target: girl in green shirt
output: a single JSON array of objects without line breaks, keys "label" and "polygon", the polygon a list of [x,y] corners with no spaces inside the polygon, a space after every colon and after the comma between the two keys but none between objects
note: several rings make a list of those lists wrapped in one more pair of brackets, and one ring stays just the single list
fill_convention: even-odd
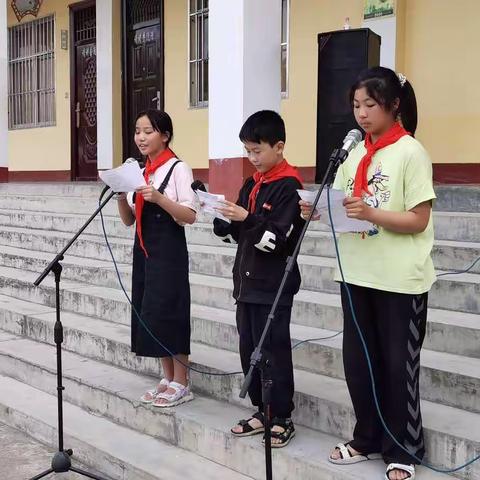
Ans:
[{"label": "girl in green shirt", "polygon": [[[372,364],[381,410],[387,426],[405,449],[400,448],[384,430],[378,415],[371,391],[369,370],[361,342],[353,320],[346,287],[340,285],[344,318],[343,355],[346,380],[357,420],[351,441],[337,445],[328,459],[335,464],[352,464],[381,456],[387,465],[386,480],[414,479],[414,467],[425,454],[419,396],[419,376],[420,354],[426,327],[428,292],[436,278],[430,253],[433,247],[432,202],[434,198],[431,161],[426,151],[414,137],[417,124],[417,108],[413,88],[404,76],[384,67],[376,67],[362,72],[351,89],[350,98],[356,120],[366,135],[365,140],[355,148],[337,172],[334,187],[344,190],[347,195],[344,204],[348,217],[370,221],[375,226],[367,232],[340,234],[339,251],[346,283],[350,292],[357,321],[365,338]],[[312,205],[301,201],[302,215],[308,217]],[[336,280],[343,280],[337,271]]]}]

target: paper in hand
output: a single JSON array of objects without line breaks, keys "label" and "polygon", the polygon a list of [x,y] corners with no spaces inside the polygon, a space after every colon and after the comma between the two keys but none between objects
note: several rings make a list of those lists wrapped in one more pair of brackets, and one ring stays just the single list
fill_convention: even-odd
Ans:
[{"label": "paper in hand", "polygon": [[137,161],[125,163],[121,166],[114,169],[99,172],[100,179],[110,187],[115,192],[129,192],[134,191],[139,188],[146,185],[146,183],[139,165]]},{"label": "paper in hand", "polygon": [[222,194],[213,194],[199,190],[195,190],[201,204],[201,208],[203,212],[230,223],[230,219],[224,217],[221,213],[216,210],[216,208],[220,208],[224,206],[221,202],[225,200],[225,196]]},{"label": "paper in hand", "polygon": [[[335,231],[339,233],[361,232],[371,231],[374,227],[372,223],[364,220],[354,219],[347,217],[346,210],[343,205],[343,201],[346,197],[345,193],[341,190],[335,189],[330,189],[330,208]],[[326,225],[331,226],[328,209],[327,189],[324,189],[316,206],[315,212],[320,215],[319,221]],[[313,204],[317,195],[317,191],[298,190],[297,191],[301,199]]]}]

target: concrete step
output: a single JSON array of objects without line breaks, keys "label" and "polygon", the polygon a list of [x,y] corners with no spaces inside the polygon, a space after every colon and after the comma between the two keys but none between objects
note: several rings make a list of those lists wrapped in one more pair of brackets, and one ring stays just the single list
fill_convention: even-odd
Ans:
[{"label": "concrete step", "polygon": [[441,211],[462,212],[478,212],[480,203],[480,185],[438,185],[434,187],[437,197],[434,203],[434,209]]},{"label": "concrete step", "polygon": [[[12,247],[20,247],[30,250],[41,252],[51,253],[53,257],[66,246],[72,237],[70,233],[42,230],[31,230],[27,228],[7,227],[3,227],[0,233],[0,244]],[[83,233],[72,245],[68,252],[69,254],[74,256],[107,261],[112,260],[104,239],[102,236]],[[116,260],[121,263],[127,263],[131,262],[133,240],[125,238],[115,238],[110,240]]]},{"label": "concrete step", "polygon": [[[73,256],[67,254],[62,262],[62,279],[69,279],[88,284],[100,285],[111,288],[120,288],[118,278],[112,260],[108,261],[83,257]],[[0,265],[26,271],[41,273],[53,259],[55,254],[0,245]],[[130,289],[131,281],[131,264],[117,263],[122,279],[126,286]]]},{"label": "concrete step", "polygon": [[[2,209],[0,213],[0,225],[22,227],[33,229],[45,229],[76,233],[91,215],[76,213],[55,213],[40,211],[26,211],[14,209]],[[434,212],[435,239],[440,240],[448,240],[464,242],[480,242],[480,213],[462,212]],[[109,212],[113,215],[104,215],[106,227],[109,236],[118,236],[128,238],[132,238],[132,229],[123,225],[118,215],[109,208]],[[101,223],[99,216],[90,225],[88,232],[101,234]],[[309,231],[323,231],[330,232],[329,228],[317,222],[312,222],[309,227]],[[197,217],[197,224],[204,222],[207,228],[211,230],[211,218],[199,213]]]},{"label": "concrete step", "polygon": [[[438,222],[436,233],[436,241],[433,253],[434,260],[437,268],[459,270],[464,269],[480,256],[480,213],[470,213],[460,214],[449,212],[440,212],[435,214]],[[68,213],[33,212],[14,210],[0,210],[0,224],[9,227],[24,229],[44,231],[56,231],[73,234],[78,231],[87,219],[88,215]],[[335,253],[329,229],[318,230],[319,222],[313,222],[308,232],[301,253],[334,257]],[[186,228],[187,237],[190,244],[211,245],[226,245],[213,235],[211,222],[203,223],[197,219],[197,223]],[[124,226],[118,216],[104,215],[105,225],[109,238],[116,237],[132,239],[134,234],[133,228]],[[99,216],[86,230],[87,234],[103,236]],[[480,264],[471,271],[480,273]],[[199,215],[200,220],[207,220],[204,216]],[[61,238],[69,239],[69,235],[65,235]]]},{"label": "concrete step", "polygon": [[[163,439],[187,451],[194,452],[214,462],[220,463],[254,478],[263,478],[262,463],[263,454],[258,437],[249,439],[232,439],[228,433],[231,426],[238,418],[245,418],[249,411],[206,398],[198,397],[192,402],[167,411],[142,405],[138,402],[138,396],[146,389],[151,387],[154,379],[97,362],[66,352],[64,356],[65,370],[64,380],[66,401],[101,417],[105,417],[140,433]],[[367,468],[338,468],[328,463],[325,459],[337,439],[306,428],[298,427],[297,436],[288,449],[273,453],[275,478],[336,478],[370,478],[382,475],[383,467],[382,462],[368,462]],[[55,360],[51,352],[51,347],[17,337],[9,338],[4,335],[0,343],[1,373],[22,382],[51,394],[55,392]],[[443,478],[420,467],[422,478]],[[0,381],[5,379],[11,384],[12,380],[4,376]],[[239,475],[224,478],[245,478]]]},{"label": "concrete step", "polygon": [[[66,233],[60,233],[5,227],[0,234],[0,245],[16,248],[20,245],[25,251],[25,255],[16,254],[5,259],[5,264],[22,268],[27,268],[37,271],[42,269],[35,252],[50,252],[53,256],[62,249],[68,240]],[[480,276],[476,274],[459,274],[439,277],[432,289],[429,302],[432,307],[474,313],[480,312]],[[221,276],[230,279],[234,258],[234,250],[228,247],[197,245],[189,244],[191,271],[196,273]],[[333,293],[338,292],[338,285],[332,280],[336,261],[332,258],[309,255],[300,255],[299,260],[302,276],[302,289]],[[78,257],[84,257],[106,262],[111,260],[110,254],[104,240],[100,237],[86,234],[81,236],[71,247],[68,254]],[[117,238],[110,241],[116,261],[121,264],[131,263],[131,240]],[[80,277],[90,283],[99,284],[94,267],[90,266],[90,270]],[[110,287],[117,283],[111,274],[107,280]],[[126,274],[125,283],[130,284],[129,269],[124,267]],[[29,260],[28,256],[35,258],[34,262]],[[46,262],[49,258],[42,255]],[[480,261],[476,267],[480,268]],[[84,266],[88,270],[89,266]]]},{"label": "concrete step", "polygon": [[[479,401],[475,393],[479,383],[477,369],[480,360],[457,355],[441,355],[425,350],[422,371],[422,381],[425,386],[424,390],[429,399],[477,411],[480,407]],[[215,347],[237,351],[237,336],[234,324],[234,312],[198,305],[192,305],[192,318],[193,340]],[[336,377],[343,378],[343,372],[341,356],[341,337],[319,341],[309,341],[296,348],[294,353],[295,365],[299,368]],[[294,344],[309,339],[329,337],[336,333],[329,330],[292,324],[292,338]],[[447,337],[450,346],[457,342],[463,349],[462,338],[470,338],[467,331],[456,332],[460,327],[455,328],[447,324],[443,336],[439,332],[443,324],[440,320],[434,337],[426,342],[427,347],[436,343],[436,337],[444,338],[442,345]],[[108,310],[115,304],[121,303],[114,311],[120,312],[123,306],[121,297],[109,303],[104,298],[96,299],[95,291],[90,297],[82,301],[82,305],[97,305],[96,311],[101,312]],[[126,327],[129,323],[128,310],[125,305],[126,312],[107,317],[111,322],[122,322]],[[470,340],[472,349],[478,354],[478,344]],[[53,308],[53,290],[48,304]],[[78,313],[85,313],[84,307],[73,310]],[[3,297],[8,306],[11,297]],[[478,328],[472,330],[479,336]],[[68,306],[62,305],[64,309],[71,310]]]},{"label": "concrete step", "polygon": [[[157,438],[143,434],[86,411],[75,405],[65,402],[64,407],[65,426],[64,431],[66,448],[73,448],[75,457],[83,463],[99,469],[113,479],[123,480],[127,478],[134,478],[140,480],[171,480],[198,479],[198,471],[202,471],[204,478],[217,480],[232,479],[245,479],[253,477],[243,475],[205,458],[194,452],[179,448]],[[55,447],[57,422],[56,398],[52,395],[8,377],[0,376],[0,417],[3,422],[27,433],[34,438],[50,446]]]},{"label": "concrete step", "polygon": [[104,187],[103,181],[93,181],[89,182],[16,182],[4,183],[0,185],[0,196],[22,196],[26,197],[49,196],[61,197],[80,196],[90,197],[99,195]]},{"label": "concrete step", "polygon": [[[70,233],[71,237],[83,226],[90,216],[85,214],[65,213],[36,212],[15,210],[0,210],[0,225],[9,227],[26,228],[33,230],[41,230],[56,231],[66,233]],[[132,239],[134,235],[133,227],[126,227],[118,216],[104,215],[104,224],[109,237],[118,237]],[[88,234],[103,235],[100,216],[99,214],[87,228],[84,233]]]},{"label": "concrete step", "polygon": [[[349,438],[354,421],[353,413],[344,381],[305,372],[296,371],[297,394],[295,399],[297,407],[294,413],[295,422],[345,438]],[[423,414],[427,447],[430,453],[430,461],[440,464],[451,461],[456,463],[478,451],[480,447],[479,431],[476,426],[480,420],[479,416],[453,408],[423,401]],[[99,400],[105,399],[105,390],[112,389],[118,397],[127,397],[128,405],[141,410],[131,415],[122,413],[120,422],[139,428],[138,422],[142,422],[143,427],[167,435],[165,425],[170,419],[154,422],[135,403],[138,394],[151,385],[152,380],[142,383],[137,375],[122,388],[122,374],[108,373],[106,364],[94,368],[95,374],[91,374],[91,361],[83,358],[77,371],[67,360],[65,374],[68,378],[82,376],[83,388],[67,386],[68,399],[77,398],[85,402],[88,395],[82,392],[86,390],[96,399],[94,409],[98,408]],[[221,403],[216,402],[211,410],[212,416],[225,418],[224,432],[231,425],[232,419],[243,418],[246,412],[236,414],[237,405],[247,405],[239,401],[238,395],[242,382],[240,377],[214,377],[192,373],[194,392],[211,396],[216,393],[217,398],[228,402],[226,418],[222,414]],[[193,364],[198,367],[200,363],[210,371],[219,372],[231,371],[238,367],[239,361],[236,354],[204,348],[193,353],[192,358],[205,358]],[[26,355],[17,343],[11,346],[7,356],[15,360],[7,361],[2,358],[1,367],[23,381],[46,384],[37,368],[23,368],[18,362],[24,363]],[[86,337],[82,337],[70,329],[94,329],[97,338],[106,333],[105,325],[89,326],[89,319],[85,323],[73,322],[69,314],[65,324],[65,350],[70,350],[71,345],[80,351],[90,347],[85,346]],[[112,348],[117,341],[121,343],[121,332],[110,329],[110,339],[96,340],[90,348],[90,358],[100,353],[98,360],[111,362]],[[118,355],[115,367],[125,367],[134,363],[141,365],[128,351],[128,344]],[[54,365],[54,347],[49,347],[53,353],[40,355],[36,349],[28,355],[31,361],[36,363],[49,362],[50,368]],[[195,402],[180,407],[197,420],[206,421],[205,416],[191,411]],[[100,415],[107,409],[113,415],[121,402],[104,400],[106,405]],[[46,338],[50,336],[54,320],[52,315],[49,327],[42,331]],[[92,394],[91,382],[97,383],[102,392]],[[445,460],[445,452],[452,452],[456,457]],[[157,372],[146,372],[139,368],[135,371],[142,373],[159,374],[157,361]],[[228,448],[234,448],[236,442],[226,441]],[[0,350],[10,348],[0,341]],[[322,458],[332,445],[329,440]],[[100,351],[106,344],[110,345],[104,350],[105,356]],[[308,445],[312,445],[313,438],[308,438]],[[48,314],[38,314],[45,320]],[[175,416],[179,415],[180,409],[175,409]],[[52,370],[51,388],[54,383]],[[37,380],[29,380],[30,375]],[[304,434],[301,429],[299,436]],[[319,458],[317,453],[313,458]]]},{"label": "concrete step", "polygon": [[[71,195],[66,196],[58,195],[25,195],[11,194],[9,195],[0,195],[0,209],[5,210],[15,210],[35,212],[68,213],[77,213],[89,215],[93,213],[98,206],[98,196],[94,194],[88,194],[83,196]],[[104,215],[118,215],[118,209],[115,201],[110,201],[103,209]]]},{"label": "concrete step", "polygon": [[474,212],[459,212],[455,211],[449,212],[434,212],[434,220],[435,238],[441,240],[452,240],[465,241],[480,242],[480,215],[478,205]]},{"label": "concrete step", "polygon": [[[470,358],[455,355],[433,352],[424,350],[421,372],[425,398],[474,411],[480,411],[480,401],[475,394],[480,385],[479,372],[480,359]],[[225,349],[233,352],[237,351],[237,335],[234,322],[234,312],[210,308],[195,304],[192,308],[192,341],[203,343],[209,347]],[[294,350],[295,364],[297,368],[338,378],[344,378],[341,351],[341,336],[331,339],[305,342]],[[297,325],[292,325],[292,338],[294,344],[309,339],[330,337],[337,332]],[[4,310],[8,308],[11,297],[2,297],[7,306],[3,306]],[[123,328],[128,329],[129,320],[125,319]],[[11,332],[13,327],[4,326]],[[88,305],[91,301],[85,300],[84,304]],[[76,313],[82,313],[81,309],[76,309]],[[101,319],[93,318],[98,323]]]},{"label": "concrete step", "polygon": [[[130,327],[109,323],[96,318],[89,318],[76,314],[64,312],[61,317],[65,330],[65,349],[92,358],[143,373],[154,375],[160,374],[159,360],[132,356],[129,349],[130,337]],[[343,380],[323,375],[331,373],[340,353],[331,347],[326,353],[321,351],[322,342],[318,341],[302,345],[295,353],[297,365],[305,363],[306,351],[313,351],[318,361],[324,365],[325,372],[318,374],[297,368],[295,373],[296,383],[297,407],[295,415],[299,423],[331,433],[335,433],[336,429],[330,430],[328,419],[317,422],[316,418],[319,399],[324,393],[311,388],[326,382],[330,385],[335,380]],[[466,395],[464,401],[467,407],[475,406],[475,392],[472,393],[478,372],[471,363],[466,362],[465,372],[458,376],[453,372],[455,365],[464,366],[461,359],[446,355],[440,356],[431,352],[426,354],[428,367],[422,367],[422,381],[425,385],[421,396],[432,398],[437,395],[436,401],[455,404],[461,402],[461,390],[470,391],[470,397]],[[0,300],[0,328],[16,335],[24,335],[34,340],[52,343],[55,312],[43,306],[2,296]],[[238,354],[224,349],[222,344],[213,346],[192,342],[192,361],[198,370],[212,372],[240,372]],[[238,396],[241,386],[240,376],[224,377],[213,377],[195,372],[192,375],[194,387],[203,393],[218,399],[243,405]],[[445,371],[437,369],[436,360],[445,367]],[[470,372],[473,376],[463,384],[460,378],[466,378]],[[294,330],[294,337],[307,334],[301,329],[298,336]],[[220,331],[217,336],[223,335]]]},{"label": "concrete step", "polygon": [[[454,240],[441,240],[435,240],[432,254],[435,266],[439,269],[459,271],[468,268],[480,255],[480,242]],[[319,231],[313,230],[308,230],[303,242],[300,253],[306,255],[335,258],[335,250],[330,231]],[[223,243],[213,234],[211,225],[206,223],[195,223],[194,225],[187,227],[186,232],[189,245],[220,246],[235,249],[235,246]],[[478,264],[472,268],[471,272],[476,273],[480,273],[480,266]],[[477,239],[480,240],[480,235]]]},{"label": "concrete step", "polygon": [[[127,300],[118,287],[116,275],[111,267],[107,267],[105,263],[97,261],[97,266],[85,265],[94,261],[67,256],[63,263],[64,267],[62,286],[62,308],[69,311],[74,311],[88,315],[97,316],[110,321],[126,324],[130,322],[130,312]],[[430,308],[427,329],[426,347],[433,350],[480,358],[480,315]],[[39,273],[47,262],[38,256],[34,261],[20,255],[20,249],[16,251],[0,249],[2,262],[8,264],[10,259],[17,268],[0,267],[0,289],[5,294],[54,306],[54,291],[52,273],[47,277],[38,289],[32,285],[39,274],[18,270],[22,267],[36,268]],[[305,290],[301,290],[295,298],[292,319],[292,323],[309,327],[338,331],[343,328],[343,318],[339,295]],[[195,304],[216,308],[232,311],[235,307],[231,296],[232,288],[232,280],[190,273],[192,300]],[[129,291],[130,267],[120,264],[119,268],[125,288]]]},{"label": "concrete step", "polygon": [[[26,183],[18,182],[0,184],[0,195],[44,196],[82,196],[97,195],[103,189],[104,185],[100,180],[96,182],[38,182]],[[435,185],[435,191],[437,198],[434,204],[434,210],[441,211],[477,212],[480,201],[480,186],[476,185]],[[309,189],[318,189],[318,185],[310,184],[305,187]]]},{"label": "concrete step", "polygon": [[[421,359],[421,381],[423,397],[428,400],[449,405],[476,412],[480,412],[480,399],[477,393],[480,389],[480,359],[432,351],[423,349]],[[338,332],[296,325],[291,325],[292,345],[300,344],[293,351],[294,364],[296,368],[331,377],[344,379],[344,375],[342,355],[342,335],[330,338]],[[213,347],[238,352],[238,338],[235,321],[235,313],[201,306],[195,306],[192,313],[193,340],[197,341]]]}]

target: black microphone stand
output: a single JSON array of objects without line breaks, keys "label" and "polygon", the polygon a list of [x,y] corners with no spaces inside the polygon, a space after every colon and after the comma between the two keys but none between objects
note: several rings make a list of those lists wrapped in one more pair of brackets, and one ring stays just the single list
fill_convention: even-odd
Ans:
[{"label": "black microphone stand", "polygon": [[[56,256],[35,281],[33,285],[38,286],[51,271],[54,273],[56,298],[56,321],[54,327],[54,341],[56,345],[57,373],[57,392],[58,414],[58,450],[52,459],[51,468],[31,478],[30,480],[38,480],[52,473],[61,473],[71,471],[95,480],[106,480],[101,477],[72,466],[70,457],[74,454],[72,449],[64,450],[63,427],[63,391],[65,388],[62,384],[62,354],[61,345],[63,341],[63,328],[60,317],[60,285],[62,266],[60,263],[64,258],[65,253],[75,241],[83,232],[108,202],[116,193],[112,191],[63,249]],[[100,200],[109,188],[106,186],[100,197]]]},{"label": "black microphone stand", "polygon": [[275,316],[276,310],[288,277],[293,268],[303,240],[321,195],[326,185],[330,184],[333,176],[340,164],[344,162],[347,157],[349,152],[343,149],[335,149],[330,156],[329,163],[316,197],[312,205],[312,210],[303,228],[292,255],[288,257],[284,274],[266,322],[262,335],[257,346],[251,356],[250,368],[245,378],[240,394],[240,398],[245,398],[252,379],[253,372],[255,368],[259,368],[262,388],[262,400],[264,408],[265,450],[266,480],[272,480],[271,434],[271,420],[270,416],[271,410],[271,393],[273,382],[269,374],[269,359],[264,357],[263,346],[265,339],[268,334]]}]

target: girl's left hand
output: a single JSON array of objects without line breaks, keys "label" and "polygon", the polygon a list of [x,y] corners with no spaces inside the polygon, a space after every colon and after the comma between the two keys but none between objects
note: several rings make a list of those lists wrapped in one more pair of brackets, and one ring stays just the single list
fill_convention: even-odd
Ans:
[{"label": "girl's left hand", "polygon": [[361,198],[357,197],[348,197],[343,201],[343,205],[345,206],[347,217],[356,219],[363,220],[371,221],[371,216],[373,208],[368,206]]},{"label": "girl's left hand", "polygon": [[144,200],[153,203],[157,203],[157,204],[162,201],[163,196],[153,185],[149,185],[147,186],[141,187],[135,191],[143,196]]},{"label": "girl's left hand", "polygon": [[234,203],[225,200],[220,202],[224,206],[216,208],[217,211],[227,218],[234,221],[244,221],[248,215],[248,211],[242,207]]}]

